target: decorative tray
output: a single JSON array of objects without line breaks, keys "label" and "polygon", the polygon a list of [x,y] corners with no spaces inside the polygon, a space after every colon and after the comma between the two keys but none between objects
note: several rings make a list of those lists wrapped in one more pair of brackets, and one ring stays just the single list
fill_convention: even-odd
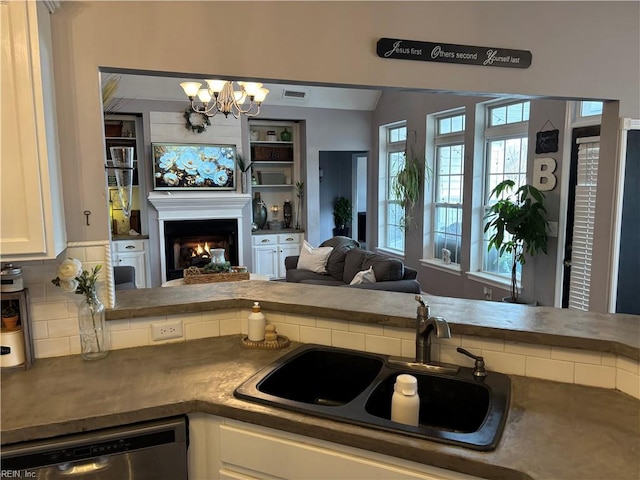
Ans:
[{"label": "decorative tray", "polygon": [[265,340],[261,341],[250,341],[246,335],[242,339],[242,346],[246,348],[263,349],[279,349],[287,347],[291,343],[287,336],[278,335],[276,340],[269,341]]},{"label": "decorative tray", "polygon": [[228,282],[244,280],[250,280],[250,275],[248,271],[240,272],[236,271],[230,272],[206,273],[203,269],[196,267],[189,267],[183,271],[184,283],[188,285],[191,284],[212,283],[221,282]]}]

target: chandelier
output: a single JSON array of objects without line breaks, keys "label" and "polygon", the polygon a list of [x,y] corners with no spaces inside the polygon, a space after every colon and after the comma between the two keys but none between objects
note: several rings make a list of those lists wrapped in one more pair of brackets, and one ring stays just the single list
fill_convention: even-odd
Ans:
[{"label": "chandelier", "polygon": [[[180,84],[191,103],[192,111],[212,117],[219,113],[223,113],[227,118],[230,113],[237,119],[241,114],[251,118],[259,114],[261,105],[270,90],[263,88],[263,83],[249,82],[236,82],[240,88],[234,90],[234,81],[218,80],[205,80],[208,88],[200,88],[202,84],[198,82],[184,82]],[[196,97],[200,100],[201,105],[197,104]],[[247,99],[250,100],[246,106],[244,104]]]}]

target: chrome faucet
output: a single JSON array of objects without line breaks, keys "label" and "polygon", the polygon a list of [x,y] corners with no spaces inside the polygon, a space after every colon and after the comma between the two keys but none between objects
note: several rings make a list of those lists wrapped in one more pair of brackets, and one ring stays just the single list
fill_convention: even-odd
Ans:
[{"label": "chrome faucet", "polygon": [[416,329],[416,362],[426,364],[431,362],[431,333],[435,331],[436,336],[440,338],[451,338],[450,327],[444,318],[430,315],[430,308],[428,304],[424,302],[420,295],[416,295],[414,299],[420,303],[417,308]]}]

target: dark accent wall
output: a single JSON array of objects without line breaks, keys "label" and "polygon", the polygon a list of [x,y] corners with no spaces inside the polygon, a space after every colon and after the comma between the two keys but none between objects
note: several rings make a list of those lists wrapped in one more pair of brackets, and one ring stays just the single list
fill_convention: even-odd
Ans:
[{"label": "dark accent wall", "polygon": [[628,132],[624,192],[622,214],[617,300],[616,313],[640,314],[640,291],[637,278],[640,271],[640,143],[640,130],[631,130]]}]

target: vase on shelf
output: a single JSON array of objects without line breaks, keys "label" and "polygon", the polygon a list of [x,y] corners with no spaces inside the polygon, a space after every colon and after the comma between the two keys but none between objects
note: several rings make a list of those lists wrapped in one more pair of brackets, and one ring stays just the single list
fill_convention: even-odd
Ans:
[{"label": "vase on shelf", "polygon": [[260,192],[255,192],[254,198],[252,202],[253,212],[253,222],[257,225],[258,229],[263,229],[267,221],[267,209],[265,204],[263,200],[261,199]]},{"label": "vase on shelf", "polygon": [[283,218],[284,216],[283,228],[291,228],[292,220],[292,207],[291,203],[289,199],[288,199],[284,201],[283,210]]},{"label": "vase on shelf", "polygon": [[285,127],[283,131],[282,131],[280,135],[281,141],[285,141],[287,142],[291,141],[292,137],[292,133]]},{"label": "vase on shelf", "polygon": [[82,358],[86,360],[96,360],[106,357],[109,351],[108,339],[108,335],[106,331],[105,312],[104,306],[97,296],[95,291],[92,291],[83,296],[83,300],[80,304],[78,310],[79,332],[81,351]]},{"label": "vase on shelf", "polygon": [[241,193],[245,194],[249,192],[249,173],[245,171],[246,172],[241,172]]}]

